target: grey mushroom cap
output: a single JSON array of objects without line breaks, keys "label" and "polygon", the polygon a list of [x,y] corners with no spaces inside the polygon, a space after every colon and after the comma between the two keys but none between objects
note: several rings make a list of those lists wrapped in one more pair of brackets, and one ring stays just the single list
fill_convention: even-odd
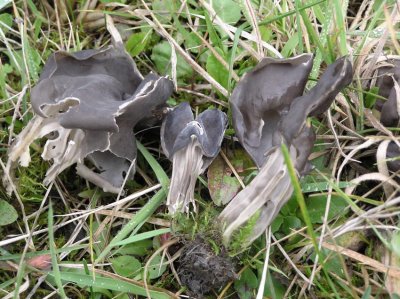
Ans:
[{"label": "grey mushroom cap", "polygon": [[279,59],[265,58],[252,70],[243,77],[234,90],[230,99],[232,111],[233,124],[235,129],[236,135],[241,143],[252,158],[258,167],[262,166],[266,159],[265,153],[271,149],[274,145],[274,136],[281,118],[282,113],[288,110],[292,100],[302,94],[310,72],[312,67],[313,55],[305,54],[289,59]]},{"label": "grey mushroom cap", "polygon": [[31,98],[32,107],[37,114],[44,118],[55,118],[64,129],[83,130],[84,137],[80,145],[80,161],[87,157],[91,160],[99,172],[99,176],[117,187],[121,185],[131,163],[136,157],[136,143],[133,130],[138,122],[145,118],[151,117],[155,109],[164,104],[173,91],[173,83],[168,79],[152,73],[143,78],[129,54],[125,52],[122,46],[111,46],[105,49],[95,50],[86,50],[73,53],[61,52],[54,53],[48,60],[44,68],[37,85],[32,89]]},{"label": "grey mushroom cap", "polygon": [[218,154],[227,124],[227,115],[218,109],[207,110],[198,115],[198,116],[195,120],[189,104],[185,102],[180,104],[167,114],[163,122],[161,129],[161,144],[164,152],[168,158],[172,160],[173,155],[178,151],[188,146],[191,141],[191,137],[195,136],[202,150],[202,154],[206,157],[213,158]]},{"label": "grey mushroom cap", "polygon": [[[389,62],[393,65],[391,67],[387,67],[381,68],[378,73],[380,77],[379,77],[377,81],[377,85],[379,88],[379,95],[380,95],[388,99],[383,103],[381,103],[381,116],[380,121],[386,126],[397,127],[399,123],[399,113],[397,105],[397,94],[395,86],[395,82],[400,83],[400,59],[394,59]],[[379,104],[381,101],[378,101]]]},{"label": "grey mushroom cap", "polygon": [[383,125],[390,127],[397,127],[400,121],[399,116],[399,112],[397,106],[397,95],[395,87],[395,81],[400,85],[400,59],[388,59],[388,65],[380,67],[377,73],[377,79],[375,84],[379,89],[378,94],[388,100],[384,101],[379,99],[376,101],[375,108],[381,112],[380,122],[381,121]]},{"label": "grey mushroom cap", "polygon": [[235,89],[232,95],[231,102],[233,121],[237,136],[239,140],[259,168],[264,164],[267,158],[266,153],[283,141],[297,149],[297,157],[296,168],[301,173],[305,173],[309,168],[307,160],[315,140],[315,135],[306,124],[307,117],[317,115],[323,112],[328,108],[339,91],[352,81],[352,64],[345,56],[329,66],[316,85],[306,94],[302,96],[312,65],[313,57],[308,53],[288,59],[276,59],[266,58],[256,67],[244,76]]},{"label": "grey mushroom cap", "polygon": [[189,208],[191,203],[196,211],[194,195],[194,188],[198,177],[209,165],[219,152],[227,124],[227,118],[226,114],[217,109],[203,111],[195,120],[192,111],[188,103],[181,103],[167,114],[163,121],[161,129],[161,145],[165,154],[173,162],[171,181],[167,199],[168,212],[172,215],[178,212],[189,212]]},{"label": "grey mushroom cap", "polygon": [[337,60],[327,68],[315,86],[306,94],[293,100],[287,113],[283,114],[279,130],[283,135],[287,142],[291,143],[292,140],[300,134],[304,127],[307,117],[320,115],[327,110],[340,90],[350,84],[352,80],[352,65],[348,58],[342,57]]}]

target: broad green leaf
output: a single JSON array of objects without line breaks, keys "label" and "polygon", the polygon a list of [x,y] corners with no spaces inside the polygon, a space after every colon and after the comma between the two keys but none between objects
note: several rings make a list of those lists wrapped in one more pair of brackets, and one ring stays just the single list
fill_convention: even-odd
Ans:
[{"label": "broad green leaf", "polygon": [[4,14],[0,14],[0,28],[3,32],[5,34],[9,31],[8,27],[11,27],[13,23],[13,19],[12,15],[7,13],[2,13]]},{"label": "broad green leaf", "polygon": [[133,243],[126,245],[119,249],[118,248],[118,253],[121,254],[126,254],[138,256],[144,256],[148,254],[153,245],[152,240],[148,239],[147,239],[145,240],[144,240]]},{"label": "broad green leaf", "polygon": [[283,219],[284,217],[280,215],[278,215],[271,224],[271,232],[274,233],[278,231],[283,223]]},{"label": "broad green leaf", "polygon": [[189,50],[194,53],[199,53],[200,51],[200,47],[202,44],[202,42],[200,38],[193,32],[189,33],[185,36],[185,46],[187,50]]},{"label": "broad green leaf", "polygon": [[[210,54],[207,60],[206,67],[207,72],[218,82],[223,86],[223,87],[228,88],[229,73],[228,69],[224,67],[222,63],[212,54]],[[215,48],[215,49],[225,61],[227,61],[226,60],[223,53],[221,49],[217,48]]]},{"label": "broad green leaf", "polygon": [[228,24],[232,24],[232,25],[237,23],[241,17],[241,7],[238,3],[237,1],[229,0],[213,0],[212,5],[214,9],[217,14],[224,22]]},{"label": "broad green leaf", "polygon": [[[322,223],[325,212],[327,201],[327,195],[322,195],[320,196],[315,196],[309,197],[306,201],[307,209],[312,223]],[[328,220],[333,218],[342,212],[348,204],[347,204],[346,200],[339,196],[332,195],[330,204],[330,208],[328,214]]]},{"label": "broad green leaf", "polygon": [[292,196],[288,201],[281,209],[280,214],[284,215],[285,216],[292,215],[296,215],[296,212],[299,206],[298,203],[294,197]]},{"label": "broad green leaf", "polygon": [[277,279],[272,275],[271,276],[271,271],[268,271],[267,277],[266,280],[266,286],[264,290],[264,295],[266,298],[270,298],[279,299],[284,298],[285,292],[286,294],[287,287],[284,285]]},{"label": "broad green leaf", "polygon": [[[170,44],[166,41],[164,41],[154,46],[151,57],[152,60],[155,64],[157,69],[161,74],[166,75],[166,74],[171,75],[171,48]],[[193,71],[190,65],[177,53],[177,78],[179,79],[191,77],[193,75]]]},{"label": "broad green leaf", "polygon": [[138,260],[134,257],[127,255],[123,255],[125,256],[120,256],[116,258],[111,259],[111,262],[114,269],[116,273],[122,276],[130,278],[135,276],[141,268],[141,264],[139,260]]},{"label": "broad green leaf", "polygon": [[240,299],[250,299],[255,298],[255,290],[258,286],[258,281],[257,277],[254,273],[251,268],[246,268],[248,269],[244,270],[240,277],[240,279],[235,281],[234,283],[234,287],[237,292]]},{"label": "broad green leaf", "polygon": [[18,217],[18,214],[14,207],[11,205],[6,201],[1,199],[0,202],[0,226],[4,226],[12,223],[16,221]]},{"label": "broad green leaf", "polygon": [[[321,249],[321,250],[326,258],[324,260],[323,266],[326,271],[334,273],[339,276],[345,279],[345,275],[339,255],[335,252],[327,249]],[[315,253],[313,253],[310,258],[314,263],[315,259]]]},{"label": "broad green leaf", "polygon": [[168,266],[164,265],[160,266],[161,262],[164,263],[166,262],[166,258],[164,256],[163,261],[161,255],[156,255],[152,260],[148,268],[148,273],[147,277],[151,279],[154,279],[159,277],[166,271],[167,267]]},{"label": "broad green leaf", "polygon": [[221,156],[217,156],[209,167],[207,172],[209,192],[214,203],[218,206],[224,205],[230,201],[234,197],[241,187],[239,182],[236,177],[234,177],[231,170],[224,161]]},{"label": "broad green leaf", "polygon": [[131,299],[131,296],[129,294],[121,292],[114,292],[115,295],[114,298],[123,299]]},{"label": "broad green leaf", "polygon": [[152,33],[151,29],[150,31],[144,32],[135,33],[130,36],[127,41],[125,45],[125,47],[128,53],[133,57],[134,57],[138,55],[145,49],[150,38]]},{"label": "broad green leaf", "polygon": [[[232,199],[241,188],[240,183],[234,175],[231,168],[226,163],[220,155],[218,155],[209,167],[207,174],[209,191],[212,199],[216,205],[224,205]],[[254,163],[244,149],[235,149],[226,153],[228,159],[240,177],[243,179],[254,170]]]},{"label": "broad green leaf", "polygon": [[190,51],[194,53],[199,53],[199,48],[202,44],[202,43],[201,39],[197,36],[195,32],[188,32],[182,24],[177,15],[173,15],[173,19],[174,19],[173,25],[176,29],[179,34],[184,41],[185,48]]},{"label": "broad green leaf", "polygon": [[176,11],[174,0],[154,0],[150,3],[152,3],[152,10],[153,12],[161,23],[167,23],[171,21],[173,14],[177,12]]},{"label": "broad green leaf", "polygon": [[103,288],[99,288],[93,287],[95,288],[91,288],[93,289],[93,293],[94,293],[100,297],[95,297],[96,299],[99,298],[114,298],[113,293],[108,290]]},{"label": "broad green leaf", "polygon": [[301,227],[302,226],[302,222],[301,221],[298,217],[294,216],[286,216],[284,217],[283,218],[283,223],[281,227],[282,231],[287,235],[293,232],[293,230],[295,230]]},{"label": "broad green leaf", "polygon": [[269,42],[273,37],[273,31],[267,26],[260,26],[259,28],[262,40],[266,42]]}]

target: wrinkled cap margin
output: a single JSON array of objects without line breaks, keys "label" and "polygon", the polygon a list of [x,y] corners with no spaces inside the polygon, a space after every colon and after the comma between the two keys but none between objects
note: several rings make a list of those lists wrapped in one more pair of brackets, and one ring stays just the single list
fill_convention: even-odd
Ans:
[{"label": "wrinkled cap margin", "polygon": [[352,81],[352,66],[350,61],[345,56],[337,60],[327,68],[315,86],[306,94],[293,100],[287,113],[282,115],[279,130],[283,135],[290,144],[292,140],[300,134],[304,127],[307,117],[320,115],[327,110],[338,93]]},{"label": "wrinkled cap margin", "polygon": [[209,158],[213,158],[218,154],[227,124],[227,115],[218,109],[207,110],[198,115],[195,121],[189,103],[182,103],[169,112],[165,118],[161,128],[161,144],[164,152],[168,158],[172,160],[173,155],[178,151],[188,146],[191,141],[191,137],[195,136],[202,150],[203,155]]},{"label": "wrinkled cap margin", "polygon": [[266,58],[256,67],[244,76],[232,94],[231,103],[234,127],[239,140],[259,168],[264,164],[267,157],[266,153],[283,141],[297,149],[299,161],[295,166],[301,174],[309,169],[307,160],[316,136],[306,124],[307,117],[318,115],[328,108],[339,91],[350,83],[352,79],[352,66],[350,61],[344,56],[328,67],[316,85],[307,94],[303,95],[305,85],[312,67],[312,55],[304,54],[288,59],[276,59]]},{"label": "wrinkled cap margin", "polygon": [[265,58],[251,71],[246,74],[240,81],[234,90],[230,99],[233,123],[237,137],[259,168],[266,161],[265,153],[274,146],[273,140],[273,136],[277,129],[281,116],[289,107],[293,99],[302,94],[310,72],[312,67],[313,56],[309,54],[304,54],[293,58],[281,59]]},{"label": "wrinkled cap margin", "polygon": [[133,130],[137,123],[146,118],[151,117],[156,109],[163,106],[173,91],[173,82],[165,78],[152,73],[143,78],[129,54],[121,46],[111,46],[105,49],[95,50],[86,50],[73,53],[61,52],[54,53],[48,60],[41,74],[38,84],[32,89],[31,98],[32,107],[39,116],[46,118],[54,118],[64,129],[77,130],[83,130],[84,136],[80,144],[80,161],[87,157],[98,170],[98,175],[115,186],[121,186],[126,175],[131,162],[136,159],[136,143]]}]

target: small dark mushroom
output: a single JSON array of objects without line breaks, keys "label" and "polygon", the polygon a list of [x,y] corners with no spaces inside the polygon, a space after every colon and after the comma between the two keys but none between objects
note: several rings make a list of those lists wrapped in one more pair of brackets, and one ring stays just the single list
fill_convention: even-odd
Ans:
[{"label": "small dark mushroom", "polygon": [[[134,167],[129,167],[136,159],[136,144],[133,129],[142,119],[150,117],[157,108],[164,104],[174,90],[172,81],[152,73],[143,78],[129,54],[126,53],[122,44],[98,50],[87,50],[71,53],[61,51],[52,55],[45,64],[38,83],[32,90],[31,97],[32,106],[37,115],[17,139],[10,154],[10,161],[21,160],[21,165],[26,166],[29,162],[29,145],[36,139],[52,132],[56,133],[55,137],[47,141],[42,157],[46,160],[53,160],[53,164],[46,175],[45,183],[52,181],[59,173],[72,164],[77,163],[78,174],[109,192],[119,192],[125,178],[133,175]],[[96,171],[92,170],[84,164],[84,159],[91,161]]]},{"label": "small dark mushroom", "polygon": [[227,118],[226,114],[217,109],[204,111],[194,119],[189,103],[182,103],[167,114],[163,121],[161,129],[161,143],[164,153],[173,163],[173,168],[170,187],[167,202],[168,209],[171,214],[188,211],[190,203],[194,204],[194,189],[197,178],[208,167],[219,151],[227,124]]},{"label": "small dark mushroom", "polygon": [[[380,61],[373,67],[375,68],[373,78],[368,80],[369,88],[378,87],[378,95],[385,98],[387,100],[378,99],[375,104],[375,109],[380,111],[380,120],[383,125],[389,127],[398,127],[400,120],[400,86],[399,88],[400,80],[400,56],[383,56],[379,59]],[[387,151],[386,157],[389,170],[396,172],[400,170],[400,165],[399,160],[395,159],[400,156],[400,147],[394,142],[390,142]]]},{"label": "small dark mushroom", "polygon": [[248,242],[254,241],[271,223],[281,208],[285,204],[292,194],[292,188],[291,183],[280,147],[282,142],[287,145],[296,168],[300,175],[304,174],[311,168],[308,161],[315,139],[315,135],[312,128],[307,122],[307,117],[319,115],[328,109],[338,92],[352,81],[352,69],[351,62],[346,58],[341,58],[329,66],[315,86],[307,93],[302,95],[311,69],[313,59],[312,55],[305,54],[289,59],[277,59],[267,58],[263,60],[251,71],[242,78],[235,89],[230,100],[232,109],[233,121],[238,139],[253,159],[260,170],[255,179],[244,189],[236,195],[223,211],[219,217],[225,225],[223,237],[225,242],[229,242],[232,233],[254,216],[258,214],[258,219]]},{"label": "small dark mushroom", "polygon": [[376,80],[371,80],[371,87],[375,86],[379,88],[378,95],[379,95],[387,99],[386,101],[382,101],[381,99],[377,100],[375,108],[381,112],[380,122],[381,121],[383,125],[390,127],[397,127],[399,123],[400,108],[398,107],[400,99],[397,98],[400,96],[400,57],[392,57],[390,58],[386,58],[377,65],[375,74]]},{"label": "small dark mushroom", "polygon": [[400,171],[400,149],[398,145],[395,142],[391,141],[388,146],[386,156],[387,160],[387,165],[390,171],[395,172],[396,172]]}]

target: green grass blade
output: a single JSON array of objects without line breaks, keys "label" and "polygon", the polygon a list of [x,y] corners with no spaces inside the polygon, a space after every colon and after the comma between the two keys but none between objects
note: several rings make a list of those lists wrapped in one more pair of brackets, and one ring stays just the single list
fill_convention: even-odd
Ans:
[{"label": "green grass blade", "polygon": [[280,14],[277,16],[270,18],[267,19],[258,23],[258,25],[267,25],[276,21],[280,20],[284,18],[295,14],[299,12],[301,12],[316,5],[326,2],[328,0],[320,0],[316,1],[298,8],[285,13]]},{"label": "green grass blade", "polygon": [[161,166],[157,161],[141,143],[137,141],[137,147],[146,160],[147,161],[154,172],[158,180],[162,186],[164,190],[167,190],[169,186],[170,182],[170,181],[167,175]]},{"label": "green grass blade", "polygon": [[[335,16],[336,21],[337,29],[339,36],[339,47],[340,53],[342,56],[348,54],[346,33],[345,20],[345,19],[342,13],[347,11],[348,3],[348,1],[343,1],[335,0],[334,3],[336,18]],[[341,2],[346,2],[342,4]]]},{"label": "green grass blade", "polygon": [[289,152],[285,144],[282,142],[282,151],[284,158],[292,183],[294,190],[294,194],[300,208],[301,214],[305,223],[306,223],[308,233],[311,238],[311,240],[316,252],[317,252],[319,256],[319,250],[316,236],[314,232],[311,220],[308,212],[299,181],[297,177],[295,169],[291,160]]},{"label": "green grass blade", "polygon": [[[96,275],[94,279],[91,274],[86,274],[66,272],[61,272],[60,276],[62,280],[75,283],[89,287],[103,288],[106,289],[120,292],[124,292],[142,296],[146,296],[146,291],[143,285],[139,282],[135,283],[121,280],[114,278],[107,278]],[[165,290],[158,288],[153,287],[149,287],[149,291],[152,299],[163,299],[178,298],[171,293]]]},{"label": "green grass blade", "polygon": [[298,38],[299,52],[302,53],[303,53],[304,49],[303,42],[303,34],[301,26],[300,15],[299,8],[300,10],[300,2],[299,0],[295,0],[296,14],[296,18],[297,32]]},{"label": "green grass blade", "polygon": [[5,291],[6,288],[10,286],[16,282],[16,278],[11,278],[13,279],[10,279],[0,284],[0,295],[4,295],[5,296],[8,292]]},{"label": "green grass blade", "polygon": [[56,250],[54,236],[54,231],[53,227],[54,223],[53,218],[53,211],[52,204],[50,201],[49,205],[48,218],[48,224],[49,232],[48,230],[49,238],[49,244],[52,263],[52,271],[58,290],[59,295],[63,298],[67,298],[66,294],[65,294],[63,286],[60,275],[60,271],[59,269]]},{"label": "green grass blade", "polygon": [[234,36],[233,43],[231,50],[231,54],[229,60],[229,68],[228,87],[228,91],[230,95],[232,91],[232,81],[233,67],[236,55],[236,50],[237,52],[238,45],[240,38],[242,32],[244,27],[247,26],[247,23],[244,23],[238,27],[236,31]]},{"label": "green grass blade", "polygon": [[125,239],[121,241],[116,243],[115,246],[120,246],[129,244],[137,242],[143,240],[147,239],[152,238],[159,235],[171,232],[171,229],[169,228],[163,228],[165,229],[160,229],[147,232],[139,234],[136,235]]},{"label": "green grass blade", "polygon": [[[70,252],[86,248],[88,247],[88,244],[83,244],[81,245],[76,245],[64,248],[56,249],[56,253]],[[13,260],[19,261],[22,255],[23,254],[3,254],[3,256],[0,256],[0,261],[4,261]],[[42,255],[51,253],[50,250],[43,250],[41,251],[29,252],[24,255],[25,258],[30,258]]]},{"label": "green grass blade", "polygon": [[149,202],[138,211],[128,223],[124,225],[124,226],[106,247],[94,262],[97,263],[104,259],[116,245],[116,244],[124,239],[132,232],[138,228],[136,227],[143,225],[149,216],[150,217],[166,198],[166,192],[162,189],[155,194]]}]

